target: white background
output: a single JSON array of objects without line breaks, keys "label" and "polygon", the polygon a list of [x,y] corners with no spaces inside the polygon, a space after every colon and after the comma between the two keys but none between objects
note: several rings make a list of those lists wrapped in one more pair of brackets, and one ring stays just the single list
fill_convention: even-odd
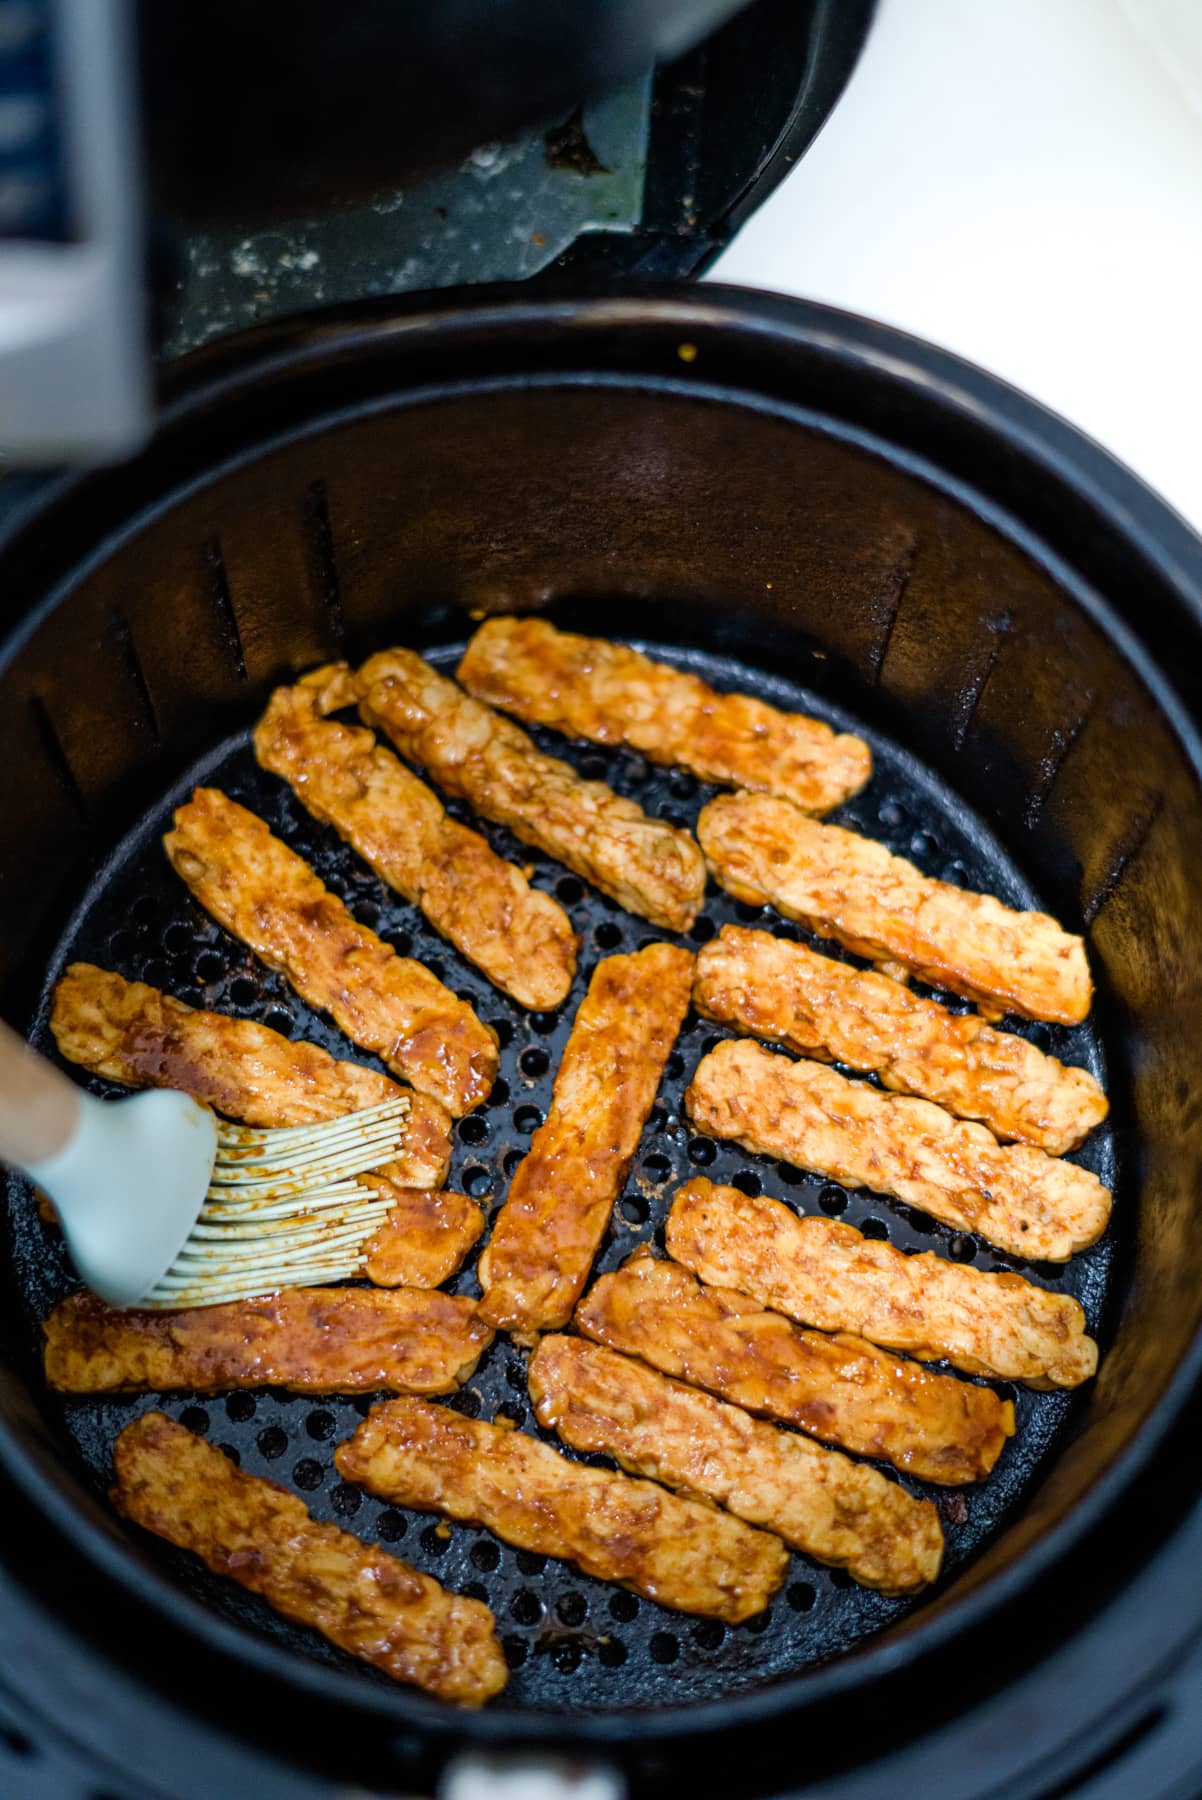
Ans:
[{"label": "white background", "polygon": [[842,100],[802,163],[752,219],[710,273],[712,279],[768,288],[831,303],[894,324],[961,354],[1022,387],[1109,447],[1202,530],[1202,0],[882,0],[867,48]]}]

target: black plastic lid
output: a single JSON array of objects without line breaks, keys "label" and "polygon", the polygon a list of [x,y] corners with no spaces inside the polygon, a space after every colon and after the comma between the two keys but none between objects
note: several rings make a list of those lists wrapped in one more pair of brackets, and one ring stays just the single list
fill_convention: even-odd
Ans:
[{"label": "black plastic lid", "polygon": [[[876,0],[756,0],[696,47],[583,105],[568,104],[551,122],[501,142],[481,144],[453,168],[365,195],[361,184],[343,205],[303,182],[292,188],[293,212],[264,222],[249,188],[242,215],[230,210],[230,187],[221,217],[202,220],[178,166],[161,162],[152,106],[149,152],[157,199],[156,290],[158,347],[168,358],[217,336],[270,319],[370,297],[507,280],[688,279],[702,272],[808,147],[835,105],[863,48]],[[385,160],[376,164],[387,181],[396,167]],[[711,18],[730,5],[701,8]]]}]

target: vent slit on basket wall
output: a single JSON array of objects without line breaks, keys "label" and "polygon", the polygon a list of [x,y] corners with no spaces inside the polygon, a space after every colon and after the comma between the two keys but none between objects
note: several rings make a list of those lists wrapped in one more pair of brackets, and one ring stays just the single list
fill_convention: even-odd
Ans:
[{"label": "vent slit on basket wall", "polygon": [[1163,792],[1147,799],[1144,807],[1135,815],[1121,836],[1108,865],[1082,909],[1086,925],[1092,926],[1104,908],[1114,899],[1128,870],[1143,849],[1164,806]]},{"label": "vent slit on basket wall", "polygon": [[219,539],[213,536],[206,545],[205,551],[210,571],[212,601],[219,617],[223,634],[240,681],[248,680],[248,670],[238,621],[229,584],[223,553]]},{"label": "vent slit on basket wall", "polygon": [[1024,812],[1024,823],[1028,829],[1033,829],[1038,821],[1068,758],[1091,716],[1095,697],[1091,694],[1085,696],[1075,719],[1067,728],[1055,728],[1048,750],[1040,760],[1037,774],[1028,796]]},{"label": "vent slit on basket wall", "polygon": [[34,694],[30,696],[30,708],[35,730],[60,785],[82,818],[87,819],[89,815],[88,803],[47,707],[41,696]]},{"label": "vent slit on basket wall", "polygon": [[327,486],[324,480],[318,479],[310,484],[305,493],[301,509],[303,534],[316,577],[316,585],[324,606],[333,642],[340,648],[345,643],[346,633],[330,517]]},{"label": "vent slit on basket wall", "polygon": [[981,700],[998,664],[1002,643],[1010,628],[1010,618],[1007,613],[983,621],[988,637],[988,649],[980,665],[970,677],[953,705],[952,744],[957,751],[962,750]]},{"label": "vent slit on basket wall", "polygon": [[881,631],[878,643],[870,657],[870,672],[872,681],[878,685],[910,583],[916,569],[918,557],[918,541],[912,537],[906,549],[890,570],[887,577],[881,610]]},{"label": "vent slit on basket wall", "polygon": [[112,615],[113,634],[118,654],[135,694],[149,734],[156,749],[161,744],[162,738],[154,699],[137,648],[129,622],[122,613],[114,611]]}]

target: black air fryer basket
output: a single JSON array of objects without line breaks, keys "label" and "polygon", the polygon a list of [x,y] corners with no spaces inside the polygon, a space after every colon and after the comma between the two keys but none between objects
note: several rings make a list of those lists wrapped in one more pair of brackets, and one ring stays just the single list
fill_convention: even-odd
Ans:
[{"label": "black air fryer basket", "polygon": [[[948,1554],[944,1579],[920,1601],[886,1600],[799,1556],[767,1616],[735,1630],[672,1614],[463,1526],[445,1532],[338,1481],[331,1451],[362,1417],[363,1403],[263,1393],[94,1402],[50,1398],[38,1375],[38,1324],[71,1279],[24,1186],[11,1189],[13,1263],[0,1373],[0,1447],[8,1472],[88,1575],[78,1641],[114,1649],[113,1610],[131,1627],[124,1652],[150,1690],[345,1782],[430,1782],[458,1749],[557,1746],[625,1767],[638,1792],[719,1769],[731,1794],[781,1792],[928,1729],[1031,1666],[1146,1564],[1195,1497],[1179,1453],[1202,1364],[1202,1013],[1202,754],[1191,681],[1202,640],[1202,545],[1144,489],[1066,427],[981,373],[891,332],[811,306],[712,289],[703,294],[378,307],[278,329],[192,360],[174,379],[157,441],[134,465],[41,490],[0,547],[6,614],[0,664],[0,752],[9,775],[0,816],[0,908],[5,1012],[44,1044],[48,985],[77,957],[346,1052],[338,1034],[205,918],[168,869],[157,843],[173,805],[204,778],[259,809],[363,919],[434,967],[499,1030],[502,1077],[487,1106],[458,1125],[451,1180],[494,1210],[545,1106],[572,1015],[597,957],[660,936],[537,856],[534,879],[566,905],[583,939],[577,987],[556,1016],[514,1009],[252,762],[246,734],[273,683],[319,661],[408,642],[448,669],[481,612],[545,610],[558,622],[650,644],[668,660],[867,733],[877,758],[873,784],[837,815],[947,879],[1049,910],[1086,937],[1099,993],[1087,1028],[1015,1027],[1106,1079],[1113,1118],[1080,1155],[1116,1188],[1114,1223],[1103,1242],[1064,1268],[1026,1267],[901,1207],[696,1136],[682,1117],[682,1092],[715,1028],[691,1018],[677,1046],[598,1267],[658,1240],[673,1191],[697,1170],[985,1268],[1011,1267],[1083,1301],[1104,1355],[1099,1380],[1078,1396],[1015,1391],[1019,1431],[986,1484],[940,1497]],[[156,1403],[332,1518],[493,1605],[511,1666],[510,1690],[479,1715],[464,1715],[385,1682],[118,1520],[102,1499],[116,1431]],[[565,753],[656,813],[690,825],[710,790],[628,753],[571,745]],[[452,1406],[534,1428],[521,1353],[501,1338]],[[755,912],[712,890],[688,944]],[[496,847],[524,862],[531,855],[497,830]],[[453,1289],[477,1292],[472,1262]]]}]

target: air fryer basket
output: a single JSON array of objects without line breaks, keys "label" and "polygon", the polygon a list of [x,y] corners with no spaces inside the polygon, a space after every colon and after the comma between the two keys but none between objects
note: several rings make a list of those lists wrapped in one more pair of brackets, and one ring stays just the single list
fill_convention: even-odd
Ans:
[{"label": "air fryer basket", "polygon": [[[403,640],[450,659],[481,611],[553,607],[556,619],[649,642],[709,674],[862,726],[877,748],[878,777],[844,815],[936,872],[1052,911],[1087,934],[1099,999],[1088,1031],[1025,1028],[1056,1053],[1105,1067],[1115,1117],[1084,1154],[1116,1187],[1116,1224],[1095,1251],[1033,1278],[1081,1295],[1105,1350],[1100,1380],[1082,1397],[1019,1395],[1019,1433],[990,1484],[944,1501],[950,1577],[925,1605],[885,1602],[799,1559],[764,1628],[726,1632],[668,1615],[458,1527],[448,1540],[335,1482],[328,1453],[361,1409],[268,1394],[168,1405],[256,1468],[296,1483],[312,1505],[494,1604],[515,1670],[512,1693],[475,1720],[456,1717],[326,1655],[119,1524],[100,1499],[112,1435],[142,1403],[56,1405],[40,1389],[35,1330],[64,1276],[18,1189],[0,1443],[11,1468],[113,1578],[218,1653],[387,1723],[446,1737],[666,1742],[825,1702],[932,1654],[1059,1565],[1120,1496],[1193,1386],[1202,1282],[1195,1202],[1202,1159],[1202,943],[1190,927],[1202,870],[1198,742],[1175,684],[1199,646],[1199,546],[1147,494],[1026,402],[920,346],[814,309],[713,292],[707,296],[370,314],[266,336],[250,358],[200,357],[152,449],[131,469],[90,478],[38,508],[3,554],[11,627],[0,683],[0,741],[9,778],[0,815],[0,915],[6,1012],[26,1024],[42,1014],[47,969],[82,955],[204,1003],[338,1041],[192,907],[154,847],[171,795],[204,773],[268,814],[368,921],[411,942],[504,1029],[503,1091],[459,1128],[453,1178],[496,1203],[539,1111],[583,981],[557,1020],[512,1010],[252,764],[243,733],[273,682],[316,661]],[[697,1166],[987,1267],[1015,1265],[896,1208],[694,1139],[680,1119],[680,1093],[712,1028],[694,1022],[683,1037],[603,1254],[607,1267],[656,1231],[675,1185]],[[583,965],[653,934],[541,861],[536,880],[560,891],[584,935]],[[697,786],[621,754],[578,751],[651,809],[695,817]],[[520,1356],[500,1342],[457,1405],[528,1413]],[[712,893],[697,937],[748,910]]]}]

